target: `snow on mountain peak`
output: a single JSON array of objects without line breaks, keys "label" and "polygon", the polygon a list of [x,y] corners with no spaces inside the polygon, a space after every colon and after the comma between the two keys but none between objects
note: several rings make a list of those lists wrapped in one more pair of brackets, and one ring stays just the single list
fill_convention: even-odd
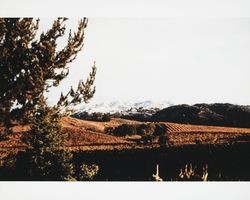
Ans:
[{"label": "snow on mountain peak", "polygon": [[169,106],[173,105],[172,103],[168,101],[156,102],[148,100],[147,101],[137,102],[131,103],[133,102],[123,102],[117,101],[105,103],[104,102],[100,103],[90,103],[86,104],[77,111],[81,112],[85,112],[92,113],[96,112],[109,113],[124,112],[129,110],[144,109],[153,109],[155,108],[162,109]]}]

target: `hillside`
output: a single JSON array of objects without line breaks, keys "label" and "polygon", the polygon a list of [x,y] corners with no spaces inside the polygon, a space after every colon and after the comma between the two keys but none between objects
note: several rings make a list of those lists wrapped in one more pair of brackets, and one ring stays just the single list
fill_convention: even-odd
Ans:
[{"label": "hillside", "polygon": [[112,117],[138,121],[145,122],[149,121],[154,122],[159,122],[161,121],[179,123],[183,124],[204,125],[234,127],[250,128],[250,106],[235,105],[227,103],[202,104],[186,105],[188,104],[176,105],[172,105],[169,103],[156,103],[149,101],[144,102],[131,104],[124,104],[116,102],[117,103],[90,105],[80,110],[72,115],[72,117],[89,120],[101,121],[103,116],[103,121],[105,121],[105,113]]},{"label": "hillside", "polygon": [[[132,122],[128,120],[119,119],[115,119],[108,123],[80,120],[73,118],[69,117],[65,117],[61,119],[61,124],[63,128],[63,132],[68,134],[67,141],[67,146],[72,149],[77,150],[77,149],[86,150],[104,149],[108,149],[112,146],[117,145],[124,145],[132,143],[127,141],[122,138],[104,134],[104,126],[116,126],[120,124],[127,123],[135,123],[137,122]],[[22,125],[17,125],[12,128],[13,133],[9,137],[7,140],[0,141],[0,157],[4,157],[10,152],[16,152],[20,150],[25,150],[26,147],[21,138],[25,136],[28,132],[30,128],[29,125],[21,126]]]},{"label": "hillside", "polygon": [[151,121],[163,121],[179,123],[185,124],[204,125],[222,126],[233,127],[239,127],[250,128],[250,106],[244,106],[229,104],[225,104],[217,103],[215,104],[205,104],[185,105],[187,104],[173,106],[163,109],[157,112],[151,117]]},{"label": "hillside", "polygon": [[[134,149],[157,148],[160,146],[156,141],[152,144],[138,144],[129,140],[125,137],[120,137],[104,134],[104,127],[114,127],[123,124],[138,124],[142,122],[114,118],[109,122],[96,122],[76,119],[69,117],[64,117],[61,122],[64,132],[68,133],[67,144],[68,148],[74,151],[101,151]],[[229,144],[245,142],[250,142],[250,129],[246,128],[235,128],[211,126],[189,125],[165,122],[168,131],[169,139],[169,148],[173,147],[189,145],[203,145],[209,144],[213,145],[222,144]],[[29,129],[29,125],[23,126],[18,125],[13,128],[13,133],[8,140],[0,141],[0,153],[1,157],[5,156],[10,152],[15,152],[21,150],[23,150],[27,147],[22,143],[21,138],[26,134]]]}]

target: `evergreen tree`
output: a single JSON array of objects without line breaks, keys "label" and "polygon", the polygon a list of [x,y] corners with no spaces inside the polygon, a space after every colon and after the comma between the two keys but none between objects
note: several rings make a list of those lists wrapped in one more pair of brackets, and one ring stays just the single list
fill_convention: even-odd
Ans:
[{"label": "evergreen tree", "polygon": [[[12,120],[26,121],[33,114],[36,107],[44,98],[44,92],[49,90],[52,86],[58,86],[61,81],[69,74],[69,65],[76,57],[78,53],[83,48],[84,34],[84,30],[88,24],[86,17],[79,22],[78,30],[73,33],[70,30],[66,46],[60,50],[57,49],[57,40],[65,35],[65,24],[66,18],[59,18],[55,20],[51,28],[36,38],[36,34],[39,27],[39,19],[35,20],[31,18],[25,18],[21,19],[15,18],[0,18],[0,122],[4,123],[5,127],[10,127]],[[71,103],[77,103],[88,100],[93,96],[95,89],[93,86],[96,68],[94,66],[91,74],[86,82],[80,81],[77,90],[74,94],[70,91],[68,95],[61,97],[59,104],[66,106]],[[74,97],[71,102],[67,99],[70,95]]]},{"label": "evergreen tree", "polygon": [[77,54],[83,47],[84,35],[84,30],[87,25],[86,17],[79,22],[78,30],[74,33],[69,33],[67,45],[59,51],[57,48],[57,40],[65,35],[65,24],[66,18],[58,18],[47,32],[43,32],[38,39],[34,39],[39,26],[39,20],[34,20],[30,18],[16,19],[18,18],[0,18],[0,121],[5,127],[5,134],[9,131],[13,120],[20,122],[28,122],[32,125],[28,135],[24,140],[28,147],[27,151],[18,155],[16,159],[16,167],[17,173],[22,179],[41,180],[73,180],[77,178],[72,161],[72,154],[65,147],[65,135],[62,134],[61,127],[59,123],[62,111],[70,105],[74,105],[82,102],[86,102],[93,97],[95,90],[94,83],[96,71],[95,63],[86,81],[80,80],[76,91],[72,86],[67,94],[61,96],[56,106],[48,107],[44,93],[49,91],[50,87],[56,87],[69,73],[69,64],[76,58]]},{"label": "evergreen tree", "polygon": [[[19,176],[21,176],[25,179],[32,180],[74,180],[75,175],[74,166],[72,163],[72,155],[69,150],[65,149],[65,140],[67,135],[63,134],[61,130],[61,126],[59,123],[60,115],[51,108],[50,108],[44,104],[40,105],[36,112],[32,118],[32,126],[30,132],[24,140],[28,147],[25,153],[20,155],[19,159],[17,160],[17,164],[16,168],[19,168]],[[26,162],[22,163],[24,159]]]}]

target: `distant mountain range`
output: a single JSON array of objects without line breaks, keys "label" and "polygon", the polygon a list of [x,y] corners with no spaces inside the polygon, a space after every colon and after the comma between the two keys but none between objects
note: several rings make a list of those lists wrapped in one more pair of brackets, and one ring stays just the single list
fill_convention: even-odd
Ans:
[{"label": "distant mountain range", "polygon": [[[237,105],[226,103],[202,104],[187,105],[187,104],[178,105],[174,105],[170,102],[166,101],[162,102],[146,101],[133,103],[127,102],[120,102],[116,101],[110,103],[88,104],[82,108],[76,113],[72,116],[79,118],[86,119],[94,114],[94,118],[96,118],[96,113],[109,113],[112,117],[116,117],[140,121],[149,121],[153,122],[162,121],[180,123],[184,124],[205,125],[221,126],[238,127],[243,127],[250,128],[250,106]],[[98,116],[97,117],[102,119],[102,115]]]},{"label": "distant mountain range", "polygon": [[114,114],[115,113],[120,113],[125,114],[132,113],[136,113],[140,110],[141,110],[162,109],[170,106],[173,105],[171,102],[167,101],[160,102],[156,102],[148,100],[149,101],[136,102],[130,103],[132,102],[124,102],[116,101],[108,103],[100,103],[96,104],[90,103],[85,105],[77,111],[80,112],[97,113],[97,112]]}]

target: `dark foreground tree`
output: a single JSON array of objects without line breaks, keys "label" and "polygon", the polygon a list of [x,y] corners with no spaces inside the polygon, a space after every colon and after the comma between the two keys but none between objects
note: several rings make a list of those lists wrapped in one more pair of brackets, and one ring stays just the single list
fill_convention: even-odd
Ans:
[{"label": "dark foreground tree", "polygon": [[[95,63],[89,76],[85,82],[79,81],[78,87],[74,90],[73,87],[64,96],[63,92],[56,106],[48,107],[44,93],[49,91],[50,87],[56,87],[69,73],[69,64],[75,59],[77,54],[83,48],[84,30],[87,25],[86,17],[79,22],[78,30],[73,33],[70,30],[66,46],[58,51],[57,42],[59,38],[65,36],[65,18],[58,18],[47,32],[43,32],[39,37],[35,35],[39,26],[39,20],[34,20],[31,18],[18,19],[14,18],[0,18],[0,121],[5,128],[4,133],[9,133],[12,121],[17,121],[18,123],[27,122],[31,124],[31,129],[24,141],[28,147],[27,152],[19,154],[16,158],[16,168],[20,176],[29,176],[25,179],[38,180],[67,180],[78,179],[72,163],[72,154],[65,147],[65,135],[63,135],[59,123],[62,111],[70,105],[85,102],[92,98],[95,92],[94,82],[96,70]],[[83,169],[88,169],[84,166]]]},{"label": "dark foreground tree", "polygon": [[[36,107],[44,98],[44,92],[49,90],[52,86],[58,86],[61,81],[69,74],[69,64],[76,58],[77,54],[83,47],[84,31],[87,25],[86,17],[79,22],[78,30],[73,33],[70,30],[66,46],[59,50],[57,40],[65,35],[65,24],[66,18],[59,18],[55,20],[51,28],[47,31],[36,37],[36,35],[39,25],[39,19],[35,20],[31,18],[25,18],[21,19],[15,18],[1,18],[0,21],[0,122],[4,123],[6,127],[10,127],[12,120],[26,121],[33,114]],[[59,104],[66,106],[71,103],[78,103],[81,101],[86,101],[92,97],[96,88],[92,88],[96,67],[92,68],[92,76],[89,77],[86,82],[80,81],[76,92],[72,87],[68,94],[61,97]],[[66,97],[74,97],[70,102]]]},{"label": "dark foreground tree", "polygon": [[72,155],[69,150],[65,149],[64,143],[66,135],[62,134],[61,127],[59,123],[60,118],[57,112],[54,112],[53,108],[49,108],[44,104],[39,107],[34,115],[32,119],[32,125],[31,129],[29,133],[23,140],[29,146],[25,153],[20,153],[18,156],[16,161],[15,172],[21,179],[28,180],[74,180],[76,176],[75,175],[74,166],[72,162]]}]

